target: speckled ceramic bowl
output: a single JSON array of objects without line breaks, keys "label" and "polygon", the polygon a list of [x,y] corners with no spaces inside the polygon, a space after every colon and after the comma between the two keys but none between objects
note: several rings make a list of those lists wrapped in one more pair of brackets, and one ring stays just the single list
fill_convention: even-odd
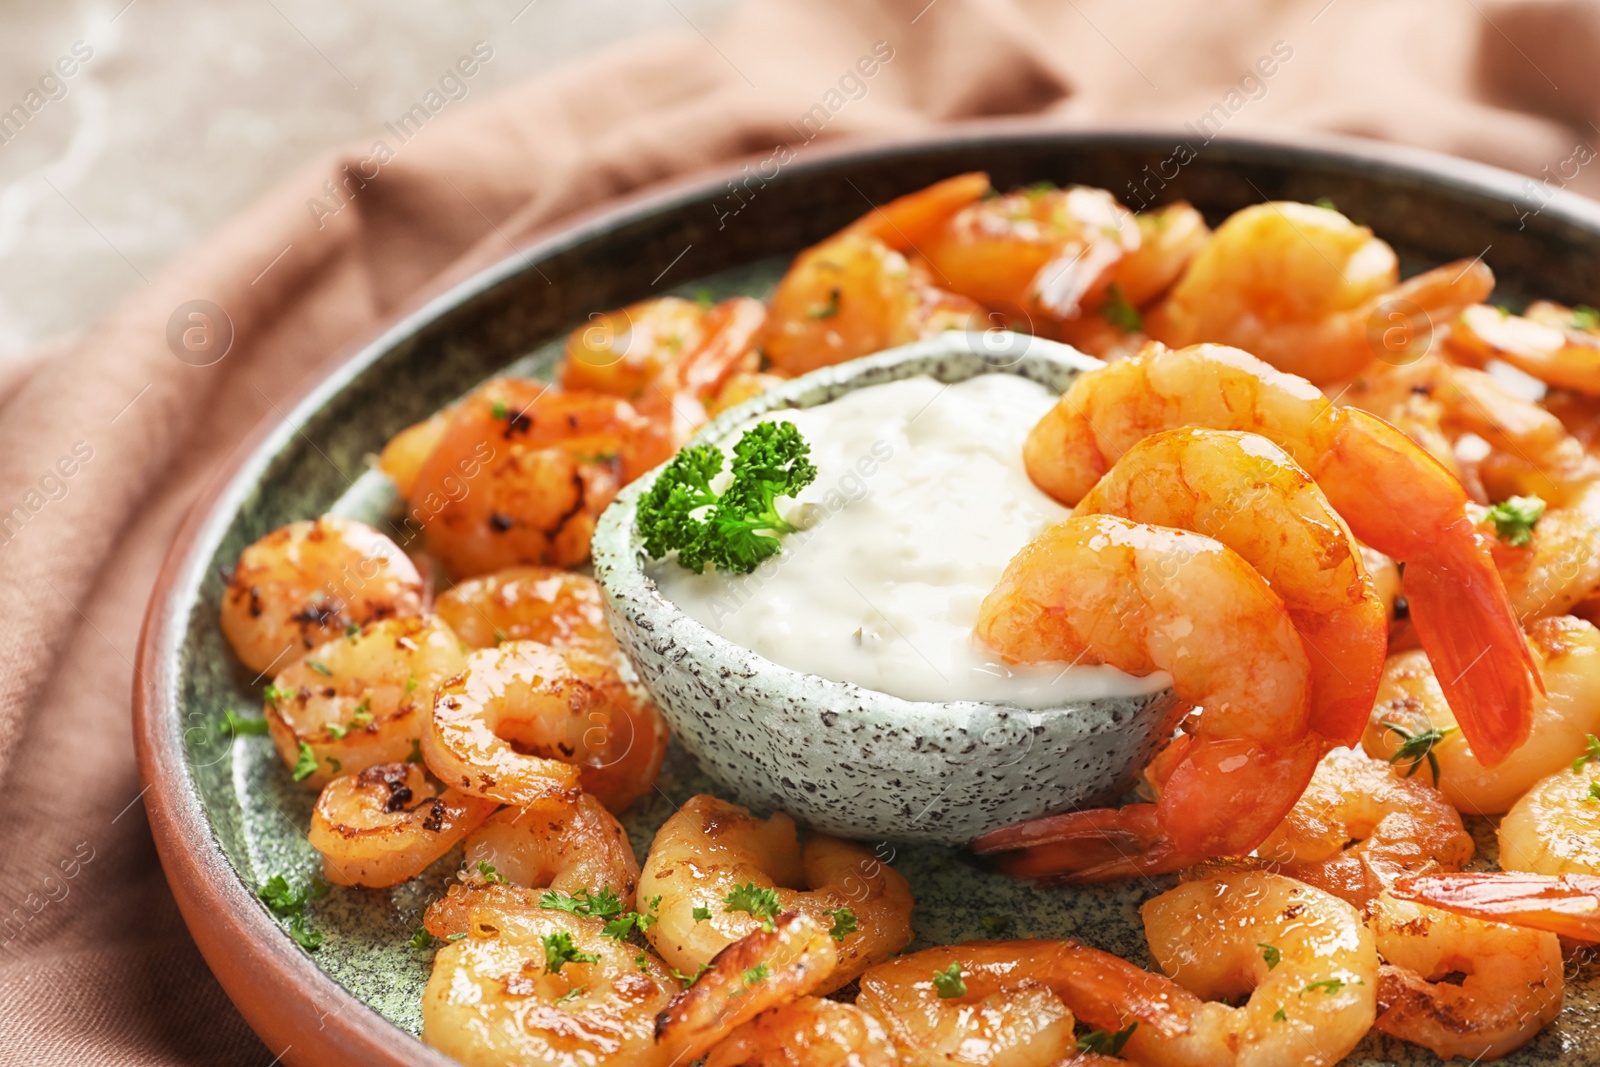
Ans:
[{"label": "speckled ceramic bowl", "polygon": [[[1171,727],[1177,703],[1169,689],[1145,696],[1093,699],[1042,710],[970,701],[940,703],[913,701],[786,668],[721,637],[665,599],[648,573],[634,532],[636,503],[654,482],[654,472],[629,485],[602,517],[594,539],[594,564],[614,631],[683,745],[726,790],[754,809],[786,811],[815,827],[855,839],[963,844],[984,832],[1047,813],[1108,801],[1124,790]],[[1060,393],[1077,374],[1102,364],[1064,345],[995,330],[989,333],[954,333],[806,375],[719,416],[695,440],[721,441],[747,420],[770,410],[821,405],[859,388],[924,374],[950,384],[988,373],[1018,374]]]}]

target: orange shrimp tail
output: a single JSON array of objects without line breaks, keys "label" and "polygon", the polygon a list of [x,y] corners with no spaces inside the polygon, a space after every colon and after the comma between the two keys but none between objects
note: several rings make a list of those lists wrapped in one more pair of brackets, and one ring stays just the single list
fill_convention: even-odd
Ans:
[{"label": "orange shrimp tail", "polygon": [[1484,542],[1463,517],[1458,536],[1442,536],[1433,557],[1407,562],[1403,583],[1412,621],[1446,698],[1476,756],[1486,766],[1496,766],[1528,738],[1532,723],[1533,684],[1544,690],[1538,667],[1510,608],[1503,585]]},{"label": "orange shrimp tail", "polygon": [[1264,841],[1303,793],[1329,741],[1319,735],[1312,735],[1287,749],[1268,749],[1244,739],[1209,740],[1191,739],[1182,757],[1171,765],[1157,804],[1136,804],[1117,809],[1091,809],[1047,817],[982,835],[971,846],[979,855],[1003,854],[996,865],[1013,877],[1068,883],[1106,881],[1179,870],[1211,857],[1246,855]]},{"label": "orange shrimp tail", "polygon": [[989,178],[985,172],[970,172],[947,179],[874,208],[842,231],[876,238],[902,254],[916,250],[937,228],[962,209],[981,198],[991,190]]},{"label": "orange shrimp tail", "polygon": [[1391,890],[1394,896],[1469,917],[1551,932],[1577,941],[1600,942],[1600,877],[1572,873],[1560,877],[1519,872],[1474,872],[1421,875],[1399,881]]}]

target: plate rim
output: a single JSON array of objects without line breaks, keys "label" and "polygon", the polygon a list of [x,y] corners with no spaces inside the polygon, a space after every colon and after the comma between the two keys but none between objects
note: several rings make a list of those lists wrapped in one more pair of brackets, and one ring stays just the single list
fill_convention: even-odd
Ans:
[{"label": "plate rim", "polygon": [[[260,420],[199,490],[157,572],[140,630],[132,688],[132,728],[147,817],[165,875],[191,936],[229,998],[265,1044],[289,1064],[357,1062],[448,1067],[457,1061],[436,1052],[368,1006],[298,948],[239,878],[211,827],[184,752],[179,662],[187,626],[207,563],[268,464],[304,423],[366,369],[438,318],[549,258],[636,219],[686,208],[722,190],[758,153],[653,184],[540,227],[508,256],[429,294],[343,347],[332,366],[291,388],[292,401]],[[1433,191],[1502,199],[1512,213],[1525,202],[1526,175],[1426,149],[1328,133],[1267,134],[1214,136],[1203,148],[1273,162],[1375,173]],[[816,146],[785,169],[803,173],[963,146],[1003,148],[1028,143],[1163,148],[1188,139],[1171,125],[1091,124],[1069,128],[1027,117],[953,123],[928,133],[871,140],[857,138]],[[1539,205],[1538,215],[1600,237],[1600,203],[1560,188]]]}]

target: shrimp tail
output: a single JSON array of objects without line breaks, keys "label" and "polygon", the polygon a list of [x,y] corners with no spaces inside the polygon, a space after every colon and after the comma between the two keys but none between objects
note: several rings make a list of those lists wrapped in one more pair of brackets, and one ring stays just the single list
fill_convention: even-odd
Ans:
[{"label": "shrimp tail", "polygon": [[1554,876],[1504,871],[1500,872],[1440,873],[1421,875],[1399,881],[1391,891],[1394,896],[1472,918],[1551,932],[1577,941],[1600,942],[1600,877],[1578,874]]},{"label": "shrimp tail", "polygon": [[1109,1032],[1123,1031],[1136,1022],[1140,1029],[1168,1040],[1184,1036],[1192,1029],[1191,1020],[1201,1005],[1200,999],[1168,978],[1143,969],[1109,953],[1066,940],[1053,955],[1040,978],[1060,996],[1077,1018],[1093,1027]]},{"label": "shrimp tail", "polygon": [[958,175],[876,207],[846,228],[845,232],[872,237],[903,253],[913,251],[949,218],[990,191],[990,181],[987,173],[979,171]]},{"label": "shrimp tail", "polygon": [[1067,883],[1093,882],[1176,871],[1210,857],[1246,855],[1266,839],[1305,790],[1329,741],[1314,732],[1296,745],[1274,750],[1247,739],[1191,739],[1181,758],[1172,763],[1157,804],[1135,804],[1116,809],[1092,809],[1051,816],[991,832],[973,842],[972,849],[980,855],[1005,853],[998,865],[1011,876]]},{"label": "shrimp tail", "polygon": [[1485,766],[1496,766],[1528,738],[1532,723],[1533,684],[1545,691],[1539,669],[1507,600],[1505,589],[1482,537],[1463,516],[1456,527],[1442,531],[1432,556],[1407,562],[1404,585],[1414,627],[1433,664],[1439,683],[1475,755]]}]

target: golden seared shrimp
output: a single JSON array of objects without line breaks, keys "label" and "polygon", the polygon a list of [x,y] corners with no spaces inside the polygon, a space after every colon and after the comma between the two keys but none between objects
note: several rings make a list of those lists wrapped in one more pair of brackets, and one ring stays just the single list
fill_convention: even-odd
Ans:
[{"label": "golden seared shrimp", "polygon": [[1356,225],[1333,209],[1291,202],[1271,202],[1243,208],[1222,223],[1168,295],[1145,320],[1150,335],[1174,347],[1210,341],[1245,348],[1276,367],[1320,384],[1350,379],[1381,354],[1397,355],[1413,343],[1418,332],[1430,337],[1432,322],[1444,323],[1466,307],[1485,298],[1493,287],[1493,274],[1479,261],[1451,263],[1400,283],[1396,253],[1367,227]]},{"label": "golden seared shrimp", "polygon": [[[373,765],[404,760],[421,737],[431,711],[436,687],[462,670],[466,660],[455,634],[440,618],[433,617],[385,619],[323,643],[279,672],[267,692],[265,719],[279,755],[305,785],[319,790],[336,775],[355,773]],[[316,769],[303,774],[308,759]]]},{"label": "golden seared shrimp", "polygon": [[266,672],[356,625],[382,619],[413,617],[423,613],[427,591],[417,569],[392,540],[364,523],[329,515],[313,521],[296,521],[272,531],[245,549],[227,580],[220,616],[221,631],[250,671]]},{"label": "golden seared shrimp", "polygon": [[[953,1064],[1035,1067],[1080,1062],[1070,1058],[1078,1051],[1074,1015],[1067,1003],[1085,984],[1085,976],[1110,956],[1068,941],[1021,940],[1013,941],[979,941],[928,949],[877,965],[862,975],[857,1006],[883,1023],[905,1067],[942,1067]],[[1123,1062],[1107,1059],[1088,1063]]]},{"label": "golden seared shrimp", "polygon": [[1384,894],[1377,899],[1370,923],[1383,964],[1379,969],[1377,1030],[1428,1048],[1445,1061],[1457,1056],[1475,1062],[1497,1059],[1526,1043],[1558,1015],[1562,1007],[1564,984],[1562,957],[1557,935],[1461,916]]},{"label": "golden seared shrimp", "polygon": [[1391,766],[1357,751],[1336,750],[1323,758],[1310,784],[1286,818],[1259,847],[1256,853],[1276,871],[1312,885],[1363,909],[1400,878],[1427,872],[1460,870],[1473,856],[1474,844],[1458,813],[1422,775],[1403,777]]},{"label": "golden seared shrimp", "polygon": [[487,902],[471,912],[467,937],[439,948],[422,1001],[422,1041],[469,1067],[505,1067],[523,1063],[565,1067],[665,1067],[671,1061],[655,1043],[655,1019],[681,987],[659,962],[630,944],[604,935],[601,921],[509,902]]},{"label": "golden seared shrimp", "polygon": [[709,1052],[704,1067],[897,1067],[903,1062],[879,1021],[854,1005],[813,997],[806,997],[768,1009],[735,1029]]},{"label": "golden seared shrimp", "polygon": [[848,983],[868,967],[896,953],[910,940],[912,900],[907,881],[865,847],[823,834],[809,834],[802,848],[793,820],[782,812],[762,821],[744,809],[705,794],[687,801],[657,832],[640,879],[639,896],[645,900],[660,896],[659,921],[645,932],[663,960],[689,974],[778,912],[800,911],[837,935],[838,966],[821,993]]},{"label": "golden seared shrimp", "polygon": [[1308,475],[1283,450],[1257,434],[1202,429],[1178,429],[1155,434],[1133,445],[1077,505],[1073,515],[1113,514],[1144,524],[1196,531],[1226,545],[1252,566],[1281,598],[1307,649],[1311,675],[1311,719],[1315,731],[1339,744],[1355,744],[1366,722],[1383,669],[1387,637],[1387,614],[1346,525]]},{"label": "golden seared shrimp", "polygon": [[1391,890],[1393,896],[1467,917],[1545,931],[1583,944],[1600,943],[1600,877],[1584,874],[1553,875],[1507,871],[1422,875],[1401,881]]},{"label": "golden seared shrimp", "polygon": [[453,408],[446,408],[402,430],[388,441],[377,458],[377,467],[393,480],[401,497],[410,498],[423,465],[442,440],[453,413]]},{"label": "golden seared shrimp", "polygon": [[585,560],[596,519],[622,485],[671,456],[670,428],[641,414],[626,400],[594,393],[565,393],[538,381],[502,377],[486,384],[456,407],[439,442],[420,467],[409,497],[409,521],[420,525],[428,552],[456,577],[471,577],[525,562],[572,566]]},{"label": "golden seared shrimp", "polygon": [[1600,876],[1600,794],[1600,764],[1587,754],[1539,781],[1510,808],[1498,827],[1501,868],[1557,876],[1569,874]]},{"label": "golden seared shrimp", "polygon": [[1102,302],[1117,266],[1140,246],[1140,230],[1132,214],[1104,190],[1078,186],[1061,189],[1045,184],[1007,194],[975,201],[954,214],[919,246],[941,284],[1002,314],[1015,323],[1029,324],[1069,320]]},{"label": "golden seared shrimp", "polygon": [[1122,298],[1135,308],[1142,308],[1170,288],[1184,273],[1196,255],[1206,246],[1211,233],[1200,212],[1186,202],[1178,202],[1138,213],[1135,218],[1139,234],[1138,247],[1124,255],[1112,270],[1112,281]]},{"label": "golden seared shrimp", "polygon": [[1439,767],[1438,786],[1455,809],[1468,814],[1501,814],[1538,781],[1585,753],[1587,735],[1600,732],[1600,632],[1590,623],[1566,615],[1535,620],[1527,627],[1527,643],[1545,678],[1546,695],[1535,698],[1529,740],[1499,764],[1486,768],[1460,730],[1435,672],[1425,656],[1413,650],[1390,656],[1362,744],[1370,756],[1407,765],[1423,757]]},{"label": "golden seared shrimp", "polygon": [[976,303],[937,287],[925,266],[908,261],[903,254],[877,238],[849,229],[798,255],[772,296],[770,312],[758,342],[776,373],[791,377],[952,329],[982,329],[986,324]]},{"label": "golden seared shrimp", "polygon": [[434,607],[467,647],[477,649],[493,648],[509,640],[528,640],[551,646],[583,648],[604,655],[616,651],[615,638],[604,618],[600,588],[591,577],[558,568],[531,565],[506,568],[489,575],[462,581],[437,597]]},{"label": "golden seared shrimp", "polygon": [[466,929],[471,910],[480,900],[507,895],[537,904],[543,890],[578,898],[609,891],[622,911],[632,909],[640,870],[625,831],[598,800],[586,793],[561,808],[534,810],[506,807],[493,814],[467,836],[464,847],[464,870],[462,881],[428,907],[425,923],[429,932],[442,939]]},{"label": "golden seared shrimp", "polygon": [[615,658],[597,656],[580,648],[556,648],[529,641],[511,641],[469,654],[464,672],[439,687],[432,720],[422,739],[422,752],[430,769],[443,780],[471,794],[523,807],[563,804],[581,790],[592,793],[611,810],[620,812],[653,786],[667,747],[667,727],[659,709],[640,687],[622,681]]},{"label": "golden seared shrimp", "polygon": [[1096,880],[1179,869],[1209,857],[1247,854],[1271,832],[1298,799],[1328,743],[1312,721],[1310,671],[1305,648],[1277,593],[1240,556],[1219,542],[1195,533],[1154,527],[1107,515],[1074,516],[1046,531],[1018,553],[980,607],[975,634],[1011,662],[1047,662],[1090,658],[1139,676],[1167,669],[1180,702],[1204,707],[1196,734],[1179,737],[1177,755],[1163,759],[1159,802],[1074,812],[1042,818],[986,834],[972,844],[979,853],[1007,852],[1000,865],[1013,876]]},{"label": "golden seared shrimp", "polygon": [[399,884],[417,876],[493,812],[497,804],[450,789],[437,793],[421,765],[398,762],[378,765],[332,780],[323,790],[313,810],[307,840],[322,853],[325,878],[334,884],[385,887]]},{"label": "golden seared shrimp", "polygon": [[1476,362],[1498,359],[1548,384],[1593,396],[1600,395],[1600,320],[1591,309],[1583,309],[1583,313],[1546,300],[1532,303],[1521,317],[1489,305],[1479,304],[1464,309],[1453,324],[1448,340],[1454,356]]},{"label": "golden seared shrimp", "polygon": [[1468,497],[1454,478],[1400,432],[1365,411],[1334,406],[1308,382],[1280,372],[1244,352],[1216,345],[1200,345],[1174,351],[1155,345],[1140,355],[1079,376],[1056,406],[1030,431],[1023,453],[1030,478],[1063,503],[1075,504],[1122,453],[1153,432],[1186,426],[1249,431],[1266,437],[1289,453],[1315,481],[1361,541],[1405,564],[1405,588],[1413,626],[1443,679],[1447,697],[1481,756],[1490,764],[1502,760],[1527,737],[1534,687],[1533,664],[1484,539],[1466,512]]},{"label": "golden seared shrimp", "polygon": [[825,925],[802,912],[789,912],[773,918],[770,929],[759,929],[723,947],[703,968],[692,968],[693,982],[662,1011],[656,1021],[656,1038],[668,1064],[687,1064],[698,1059],[770,1008],[786,1005],[829,984],[838,960],[838,950]]}]

